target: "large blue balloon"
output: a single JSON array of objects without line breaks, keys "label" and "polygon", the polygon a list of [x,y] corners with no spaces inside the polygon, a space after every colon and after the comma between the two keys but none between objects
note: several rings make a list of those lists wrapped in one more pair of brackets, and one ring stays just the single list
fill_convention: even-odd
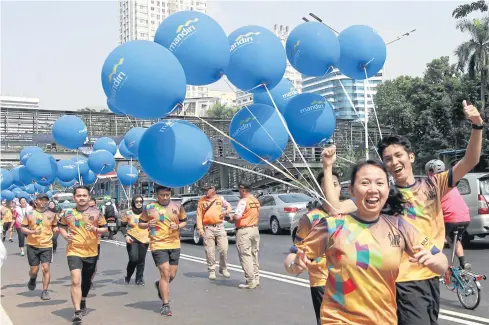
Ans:
[{"label": "large blue balloon", "polygon": [[138,179],[138,171],[134,166],[130,165],[120,165],[118,169],[117,170],[117,175],[122,185],[127,186],[132,185],[136,183]]},{"label": "large blue balloon", "polygon": [[35,188],[36,192],[41,193],[45,193],[48,189],[48,187],[46,187],[37,183],[34,183]]},{"label": "large blue balloon", "polygon": [[236,152],[245,160],[254,164],[265,164],[257,155],[270,162],[273,162],[281,156],[287,145],[289,138],[286,130],[275,108],[264,104],[254,104],[246,108],[241,109],[232,119],[229,129],[230,136],[247,148],[253,152],[252,153],[237,144],[233,140],[232,145]]},{"label": "large blue balloon", "polygon": [[230,57],[228,40],[224,31],[221,27],[215,20],[203,13],[195,11],[181,11],[171,15],[163,20],[156,32],[154,41],[168,49],[175,55],[180,62],[185,72],[187,83],[191,85],[207,85],[215,82],[219,80],[228,64]]},{"label": "large blue balloon", "polygon": [[134,155],[137,157],[138,155],[138,150],[140,141],[142,136],[147,129],[145,128],[139,127],[135,127],[128,131],[124,137],[123,142],[125,143],[125,147]]},{"label": "large blue balloon", "polygon": [[337,36],[327,27],[323,24],[318,22],[305,22],[293,29],[288,37],[286,44],[286,51],[288,60],[295,69],[303,74],[310,76],[322,76],[329,71],[332,72],[332,67],[336,66],[340,56],[340,46]]},{"label": "large blue balloon", "polygon": [[360,80],[366,79],[364,67],[366,68],[368,78],[375,76],[383,67],[386,59],[386,46],[384,40],[375,30],[368,26],[362,25],[355,25],[349,27],[341,32],[338,37],[340,45],[341,53],[338,63],[338,67],[343,74],[353,79]]},{"label": "large blue balloon", "polygon": [[5,190],[1,191],[1,197],[2,201],[4,199],[8,201],[10,201],[14,199],[15,198],[15,194],[12,192],[8,190]]},{"label": "large blue balloon", "polygon": [[78,173],[78,168],[76,162],[75,162],[71,160],[59,160],[57,163],[58,168],[58,172],[57,177],[62,181],[70,181],[76,178]]},{"label": "large blue balloon", "polygon": [[27,192],[29,194],[34,194],[35,192],[35,188],[34,184],[30,184],[25,187],[25,192]]},{"label": "large blue balloon", "polygon": [[56,179],[57,175],[58,168],[56,160],[50,155],[41,152],[41,153],[33,153],[25,165],[28,171],[32,176],[35,181],[43,185],[48,183],[50,184]]},{"label": "large blue balloon", "polygon": [[87,128],[85,124],[81,119],[74,115],[65,115],[55,120],[57,121],[53,124],[52,131],[53,137],[58,144],[63,146],[69,149],[77,149],[82,146],[85,142],[87,137]]},{"label": "large blue balloon", "polygon": [[268,29],[258,26],[246,26],[237,29],[228,36],[230,47],[231,57],[226,72],[227,77],[232,84],[241,90],[250,91],[256,93],[267,91],[263,86],[255,88],[261,84],[265,84],[270,89],[274,88],[281,80],[285,72],[286,66],[286,57],[284,48],[280,40]]},{"label": "large blue balloon", "polygon": [[32,183],[34,177],[30,174],[25,166],[18,166],[14,168],[11,171],[13,178],[13,183],[18,186],[24,186]]},{"label": "large blue balloon", "polygon": [[27,146],[23,148],[20,153],[20,161],[22,165],[25,165],[27,161],[33,153],[37,153],[42,152],[44,151],[39,147],[35,146]]},{"label": "large blue balloon", "polygon": [[134,154],[126,148],[125,142],[123,139],[119,144],[119,153],[126,159],[137,159],[137,155]]},{"label": "large blue balloon", "polygon": [[174,120],[172,119],[159,122],[153,125],[144,133],[139,146],[139,161],[142,169],[152,181],[170,187],[180,187],[189,185],[194,183],[206,174],[211,165],[212,155],[212,147],[208,138],[204,132],[193,124],[182,120]]},{"label": "large blue balloon", "polygon": [[114,140],[108,137],[102,137],[98,139],[97,140],[94,145],[93,148],[94,151],[99,150],[106,150],[114,155],[116,154],[117,150],[117,145]]},{"label": "large blue balloon", "polygon": [[96,174],[106,174],[110,172],[114,169],[115,165],[115,158],[111,153],[106,150],[98,150],[91,153],[88,159],[88,165],[91,171],[92,171]]},{"label": "large blue balloon", "polygon": [[90,170],[86,174],[82,174],[81,177],[81,181],[78,177],[77,180],[80,184],[87,185],[93,184],[96,181],[97,177],[95,173]]},{"label": "large blue balloon", "polygon": [[89,170],[89,168],[87,159],[79,157],[73,157],[71,160],[75,162],[77,165],[77,174],[83,175],[81,174],[87,174]]},{"label": "large blue balloon", "polygon": [[121,44],[110,53],[104,63],[101,75],[102,85],[105,93],[111,103],[116,106],[118,110],[125,114],[138,118],[147,119],[154,119],[163,117],[170,113],[176,106],[184,101],[186,93],[186,82],[184,70],[175,56],[165,48],[153,42],[142,40],[136,40]]},{"label": "large blue balloon", "polygon": [[3,168],[1,168],[0,183],[0,189],[7,189],[12,185],[14,181],[12,173],[8,170]]},{"label": "large blue balloon", "polygon": [[66,181],[63,181],[59,180],[59,184],[63,187],[72,187],[75,183],[76,182],[74,178],[73,180],[65,182]]},{"label": "large blue balloon", "polygon": [[124,114],[117,109],[108,99],[107,101],[107,105],[109,110],[114,113],[114,114],[119,116],[124,115]]},{"label": "large blue balloon", "polygon": [[[291,82],[287,79],[283,78],[277,86],[270,90],[273,100],[281,113],[283,114],[287,105],[291,98],[297,95],[298,93]],[[253,96],[255,104],[263,104],[268,105],[273,107],[274,105],[269,95],[266,91],[265,93],[254,94]]]},{"label": "large blue balloon", "polygon": [[23,192],[23,190],[17,187],[18,188],[14,188],[12,191],[13,193],[22,192]]},{"label": "large blue balloon", "polygon": [[331,104],[326,99],[320,95],[311,93],[303,93],[291,99],[285,111],[284,117],[287,123],[290,132],[298,145],[308,147],[320,144],[328,140],[333,134],[336,127],[336,120],[333,108]]},{"label": "large blue balloon", "polygon": [[20,199],[21,198],[25,198],[29,203],[32,200],[30,195],[26,192],[25,191],[21,191],[19,192],[15,192],[15,196]]}]

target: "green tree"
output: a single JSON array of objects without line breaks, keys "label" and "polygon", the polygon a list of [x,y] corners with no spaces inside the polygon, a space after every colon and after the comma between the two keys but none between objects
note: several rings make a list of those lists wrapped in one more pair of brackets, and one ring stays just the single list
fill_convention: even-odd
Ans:
[{"label": "green tree", "polygon": [[458,19],[467,17],[470,14],[475,11],[479,11],[484,12],[488,11],[488,7],[487,3],[483,0],[479,0],[468,4],[459,5],[452,13],[452,17]]},{"label": "green tree", "polygon": [[96,110],[92,108],[85,107],[85,108],[78,109],[79,112],[96,112]]},{"label": "green tree", "polygon": [[212,118],[225,119],[232,119],[232,118],[239,109],[239,108],[230,107],[219,103],[215,103],[207,112],[207,116]]},{"label": "green tree", "polygon": [[467,32],[471,35],[469,40],[461,44],[456,48],[455,53],[458,58],[458,68],[462,71],[467,71],[470,77],[474,79],[480,74],[481,85],[480,90],[480,102],[481,114],[484,119],[488,114],[486,106],[486,95],[488,82],[489,62],[489,16],[481,19],[476,19],[472,21],[466,19],[462,20],[457,24],[457,28],[463,32]]}]

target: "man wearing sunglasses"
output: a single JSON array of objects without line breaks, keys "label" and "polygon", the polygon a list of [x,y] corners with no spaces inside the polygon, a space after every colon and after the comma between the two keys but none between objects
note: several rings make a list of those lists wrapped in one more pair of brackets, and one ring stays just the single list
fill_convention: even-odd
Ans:
[{"label": "man wearing sunglasses", "polygon": [[224,277],[229,278],[230,274],[227,268],[228,239],[224,224],[224,218],[231,213],[232,207],[222,196],[216,194],[216,190],[214,186],[210,185],[205,186],[206,195],[201,198],[198,203],[196,222],[199,233],[203,239],[210,280],[216,280],[215,263],[215,247],[217,245],[220,256],[219,271]]}]

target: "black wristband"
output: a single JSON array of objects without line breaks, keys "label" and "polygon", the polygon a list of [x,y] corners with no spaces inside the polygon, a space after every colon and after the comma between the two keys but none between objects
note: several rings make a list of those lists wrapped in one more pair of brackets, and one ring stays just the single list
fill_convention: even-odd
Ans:
[{"label": "black wristband", "polygon": [[485,125],[484,121],[481,125],[472,124],[472,129],[477,130],[483,130]]}]

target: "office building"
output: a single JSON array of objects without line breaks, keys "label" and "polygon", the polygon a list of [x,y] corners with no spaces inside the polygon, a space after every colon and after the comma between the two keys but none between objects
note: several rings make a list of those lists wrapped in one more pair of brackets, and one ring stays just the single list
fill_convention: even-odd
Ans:
[{"label": "office building", "polygon": [[40,102],[39,98],[24,97],[4,96],[0,96],[0,105],[1,109],[7,109],[9,108],[14,109],[18,108],[19,109],[38,109],[39,107],[39,102]]},{"label": "office building", "polygon": [[[337,119],[352,120],[364,119],[365,103],[365,92],[363,80],[354,80],[340,73],[339,70],[336,69],[332,72],[320,77],[303,76],[302,89],[303,92],[314,93],[318,94],[326,98],[334,107]],[[371,113],[373,109],[373,97],[376,93],[377,87],[383,80],[383,72],[382,70],[375,76],[368,79],[367,94],[367,108]],[[349,96],[357,111],[358,115],[352,107],[348,97]]]},{"label": "office building", "polygon": [[[162,21],[170,15],[179,11],[192,10],[206,13],[207,9],[207,4],[205,0],[119,0],[119,44],[133,40],[149,40],[153,41],[157,29]],[[187,92],[186,97],[191,98],[208,97],[208,88],[203,86],[187,86]]]}]

